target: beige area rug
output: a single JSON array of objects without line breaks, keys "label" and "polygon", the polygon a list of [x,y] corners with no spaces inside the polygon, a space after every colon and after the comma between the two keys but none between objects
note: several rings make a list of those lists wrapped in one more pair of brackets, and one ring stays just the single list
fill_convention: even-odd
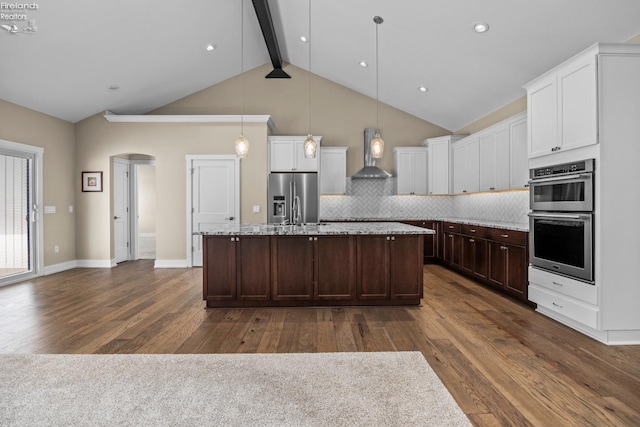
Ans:
[{"label": "beige area rug", "polygon": [[376,353],[149,355],[0,355],[0,426],[58,425],[111,426],[333,426],[467,426],[471,424],[419,351]]}]

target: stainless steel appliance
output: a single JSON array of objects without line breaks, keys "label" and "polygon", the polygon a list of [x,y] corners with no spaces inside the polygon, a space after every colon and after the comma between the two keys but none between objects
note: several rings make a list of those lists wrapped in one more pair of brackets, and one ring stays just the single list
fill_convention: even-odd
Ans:
[{"label": "stainless steel appliance", "polygon": [[534,211],[579,212],[593,212],[594,185],[593,187],[594,159],[530,170],[530,208]]},{"label": "stainless steel appliance", "polygon": [[317,223],[319,219],[319,185],[317,173],[271,173],[269,176],[268,199],[268,222],[274,224],[296,224]]},{"label": "stainless steel appliance", "polygon": [[594,279],[593,262],[594,172],[594,159],[535,169],[530,171],[530,235],[530,266],[581,280],[593,284]]}]

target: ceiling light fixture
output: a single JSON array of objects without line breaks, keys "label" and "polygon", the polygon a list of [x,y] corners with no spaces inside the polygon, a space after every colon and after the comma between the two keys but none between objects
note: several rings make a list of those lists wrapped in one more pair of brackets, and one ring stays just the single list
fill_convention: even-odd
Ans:
[{"label": "ceiling light fixture", "polygon": [[241,159],[245,158],[248,152],[249,148],[249,141],[245,138],[244,134],[243,111],[243,53],[244,23],[244,0],[240,2],[241,6],[240,10],[241,16],[241,56],[240,60],[241,70],[241,101],[241,132],[239,136],[235,142],[235,149],[237,157]]},{"label": "ceiling light fixture", "polygon": [[367,62],[364,61],[360,61],[359,64],[361,67],[365,68],[369,67],[368,66]]},{"label": "ceiling light fixture", "polygon": [[[308,109],[308,125],[309,125],[307,138],[304,142],[304,154],[305,158],[315,158],[317,150],[317,143],[313,136],[311,132],[311,44],[309,41],[308,59],[309,63],[308,64],[308,100],[309,104]],[[311,0],[308,0],[308,33],[310,39],[311,33]]]},{"label": "ceiling light fixture", "polygon": [[419,91],[425,93],[423,92],[428,92],[428,88],[424,86],[419,86],[418,89]]},{"label": "ceiling light fixture", "polygon": [[480,22],[475,22],[473,25],[473,30],[477,33],[484,33],[488,31],[489,30],[489,26],[486,22],[482,22],[478,21]]},{"label": "ceiling light fixture", "polygon": [[216,49],[216,45],[212,44],[210,44],[206,46],[206,50],[210,52],[211,51],[215,50]]},{"label": "ceiling light fixture", "polygon": [[379,117],[379,66],[378,53],[379,49],[378,42],[378,29],[379,25],[383,23],[383,19],[379,16],[375,16],[373,20],[376,25],[376,131],[375,135],[370,144],[372,156],[374,158],[382,158],[384,151],[384,141],[380,136],[378,131]]}]

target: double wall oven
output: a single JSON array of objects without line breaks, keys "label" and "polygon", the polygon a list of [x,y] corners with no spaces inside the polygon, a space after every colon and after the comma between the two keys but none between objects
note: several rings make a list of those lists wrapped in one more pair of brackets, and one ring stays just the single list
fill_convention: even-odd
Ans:
[{"label": "double wall oven", "polygon": [[594,280],[593,264],[594,194],[594,159],[581,161],[530,170],[530,260],[532,267],[546,270],[593,284]]}]

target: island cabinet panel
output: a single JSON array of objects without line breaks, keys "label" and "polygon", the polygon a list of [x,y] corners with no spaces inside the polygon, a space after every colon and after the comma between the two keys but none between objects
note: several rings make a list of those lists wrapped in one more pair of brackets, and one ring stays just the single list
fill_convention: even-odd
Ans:
[{"label": "island cabinet panel", "polygon": [[243,236],[236,238],[237,274],[237,296],[238,300],[269,300],[271,292],[270,279],[271,264],[270,251],[270,240],[268,236]]},{"label": "island cabinet panel", "polygon": [[204,256],[203,271],[205,284],[204,288],[204,299],[210,301],[253,300],[270,300],[270,275],[269,236],[204,236]]},{"label": "island cabinet panel", "polygon": [[355,300],[356,292],[356,247],[355,236],[320,236],[314,238],[315,265],[314,278],[314,297],[318,300]]},{"label": "island cabinet panel", "polygon": [[313,245],[313,238],[305,236],[273,236],[271,240],[272,268],[272,278],[271,283],[272,297],[273,301],[294,300],[312,300],[314,295],[313,282]]},{"label": "island cabinet panel", "polygon": [[395,236],[391,236],[389,253],[390,257],[391,291],[391,298],[397,299],[412,298],[410,299],[422,298],[423,290],[423,258],[424,240],[422,235],[399,235]]},{"label": "island cabinet panel", "polygon": [[229,236],[207,236],[204,238],[203,251],[203,270],[205,285],[203,288],[205,300],[235,300],[237,291],[236,280],[237,275],[236,266],[236,246],[235,237]]},{"label": "island cabinet panel", "polygon": [[357,299],[386,299],[390,297],[389,256],[389,243],[390,237],[382,235],[373,235],[369,236],[357,236]]}]

